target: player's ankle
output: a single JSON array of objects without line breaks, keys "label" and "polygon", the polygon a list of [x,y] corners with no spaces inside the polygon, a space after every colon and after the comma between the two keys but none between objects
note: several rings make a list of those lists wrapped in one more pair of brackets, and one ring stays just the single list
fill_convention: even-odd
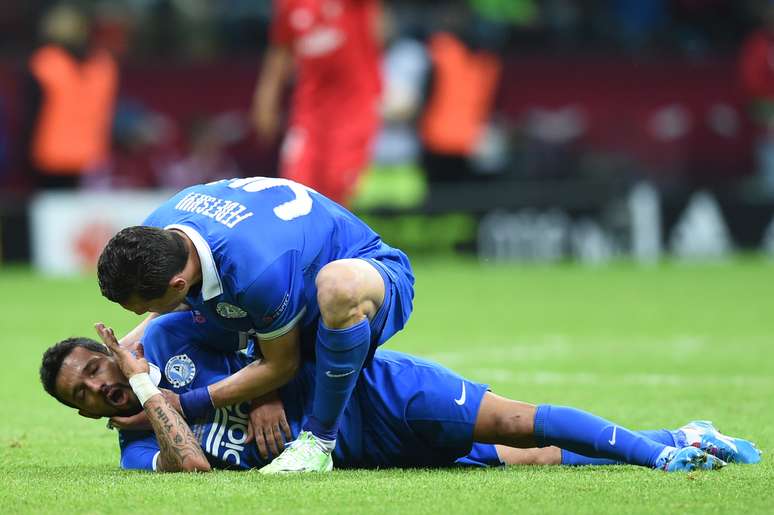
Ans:
[{"label": "player's ankle", "polygon": [[336,444],[336,440],[334,439],[332,440],[319,437],[315,435],[315,442],[318,447],[322,450],[328,454],[331,454],[335,448]]}]

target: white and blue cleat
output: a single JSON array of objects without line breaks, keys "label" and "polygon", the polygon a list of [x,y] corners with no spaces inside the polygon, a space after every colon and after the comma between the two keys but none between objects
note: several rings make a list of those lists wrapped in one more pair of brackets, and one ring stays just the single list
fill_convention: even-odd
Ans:
[{"label": "white and blue cleat", "polygon": [[698,470],[712,470],[719,469],[725,466],[726,462],[698,448],[689,446],[676,449],[667,456],[663,464],[659,464],[664,471],[671,472],[690,472]]},{"label": "white and blue cleat", "polygon": [[686,444],[703,450],[707,453],[729,463],[755,464],[761,462],[761,452],[753,442],[744,439],[732,437],[719,432],[710,421],[696,420],[678,429],[685,435]]}]

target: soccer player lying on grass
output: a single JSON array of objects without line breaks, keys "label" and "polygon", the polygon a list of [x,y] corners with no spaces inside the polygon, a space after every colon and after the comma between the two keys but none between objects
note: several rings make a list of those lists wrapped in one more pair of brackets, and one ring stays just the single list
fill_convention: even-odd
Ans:
[{"label": "soccer player lying on grass", "polygon": [[186,391],[179,400],[186,417],[197,418],[238,390],[249,398],[260,398],[286,384],[297,372],[302,351],[313,350],[317,369],[314,401],[296,445],[288,445],[264,472],[281,473],[330,470],[338,432],[337,423],[355,386],[361,369],[369,362],[373,352],[404,327],[413,309],[414,277],[408,258],[403,252],[386,244],[374,230],[340,205],[301,184],[285,179],[253,177],[218,181],[184,189],[151,213],[141,226],[127,227],[114,236],[103,249],[98,265],[99,287],[106,298],[137,314],[149,313],[149,318],[181,308],[198,310],[212,321],[234,332],[251,332],[257,336],[263,359],[261,367],[245,367],[237,383],[230,378],[209,387]]},{"label": "soccer player lying on grass", "polygon": [[[340,422],[339,444],[333,453],[337,466],[354,468],[431,467],[467,464],[490,466],[505,464],[563,464],[572,465],[627,463],[671,471],[721,468],[728,461],[751,463],[759,461],[759,453],[752,443],[720,434],[707,422],[694,422],[674,431],[635,432],[574,408],[546,405],[536,406],[500,397],[488,391],[487,386],[462,378],[442,366],[398,352],[379,350],[361,375]],[[238,345],[238,335],[222,330],[188,311],[160,316],[149,325],[136,355],[119,346],[112,331],[99,324],[98,332],[112,353],[93,340],[73,337],[54,346],[45,352],[40,373],[46,391],[63,403],[92,418],[135,415],[144,409],[153,431],[119,431],[122,468],[164,471],[210,471],[212,467],[257,468],[267,462],[247,440],[249,402],[218,408],[202,419],[185,421],[176,408],[176,394],[212,383],[241,369],[251,361],[245,353],[233,351]],[[311,410],[315,384],[315,364],[305,362],[295,378],[279,390],[289,425],[288,441],[297,436]],[[159,385],[176,393],[159,390]]]}]

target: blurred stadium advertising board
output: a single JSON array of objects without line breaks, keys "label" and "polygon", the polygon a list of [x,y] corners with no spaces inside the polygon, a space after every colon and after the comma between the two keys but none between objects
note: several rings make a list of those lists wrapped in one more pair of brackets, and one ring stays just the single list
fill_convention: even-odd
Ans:
[{"label": "blurred stadium advertising board", "polygon": [[149,213],[175,192],[144,192],[134,191],[120,192],[96,191],[92,192],[61,192],[41,193],[32,200],[30,207],[31,242],[33,263],[37,271],[51,275],[69,275],[92,271],[95,267],[98,256],[110,237],[124,227],[141,223]]},{"label": "blurred stadium advertising board", "polygon": [[684,260],[714,260],[726,257],[736,250],[761,251],[772,254],[774,250],[774,202],[754,203],[704,190],[685,192],[677,196],[671,195],[663,198],[656,188],[646,183],[634,185],[625,197],[608,199],[595,209],[574,210],[559,203],[550,207],[526,207],[518,209],[495,209],[483,215],[478,223],[477,248],[479,259],[485,262],[557,262],[568,259],[590,264],[600,264],[615,258],[629,256],[642,263],[656,262],[665,255]]},{"label": "blurred stadium advertising board", "polygon": [[[600,264],[619,257],[629,256],[642,263],[656,262],[666,255],[688,260],[720,259],[737,250],[761,251],[774,255],[774,201],[752,203],[745,199],[718,191],[693,191],[664,195],[646,182],[579,203],[563,202],[561,197],[531,198],[509,203],[490,203],[485,207],[460,201],[458,190],[452,207],[442,202],[412,210],[392,210],[388,213],[358,212],[391,244],[403,248],[412,256],[429,253],[475,250],[482,262],[556,262],[569,259],[590,264]],[[32,260],[37,271],[52,275],[69,275],[92,271],[104,244],[121,228],[140,223],[154,209],[172,195],[172,191],[154,191],[41,193],[32,200],[29,213]]]}]

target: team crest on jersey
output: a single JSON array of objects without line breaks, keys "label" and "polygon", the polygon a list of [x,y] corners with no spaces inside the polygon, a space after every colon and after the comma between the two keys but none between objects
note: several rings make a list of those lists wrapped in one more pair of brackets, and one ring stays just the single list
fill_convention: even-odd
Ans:
[{"label": "team crest on jersey", "polygon": [[182,354],[171,357],[165,366],[164,373],[168,381],[173,387],[178,388],[188,385],[192,382],[196,374],[196,367],[193,361],[185,354]]},{"label": "team crest on jersey", "polygon": [[230,319],[243,318],[247,316],[246,312],[240,308],[231,304],[222,302],[217,304],[216,309],[217,312],[221,317]]}]

